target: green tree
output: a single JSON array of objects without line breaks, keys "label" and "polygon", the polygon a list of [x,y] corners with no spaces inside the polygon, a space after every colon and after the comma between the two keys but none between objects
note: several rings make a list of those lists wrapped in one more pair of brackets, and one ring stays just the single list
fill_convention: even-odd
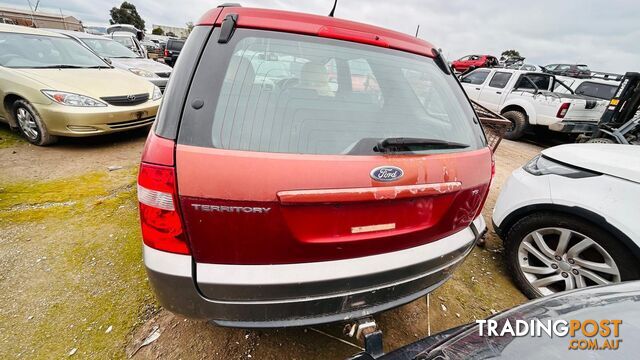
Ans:
[{"label": "green tree", "polygon": [[164,35],[164,30],[161,28],[155,28],[152,30],[152,34],[155,35]]},{"label": "green tree", "polygon": [[111,19],[109,20],[110,24],[130,24],[141,30],[145,30],[145,22],[138,13],[135,5],[125,1],[121,4],[120,8],[114,7],[110,10]]},{"label": "green tree", "polygon": [[502,52],[501,56],[506,57],[521,57],[519,51],[513,49],[509,49]]},{"label": "green tree", "polygon": [[187,31],[187,35],[189,35],[193,29],[194,27],[194,23],[192,22],[187,22],[186,25]]}]

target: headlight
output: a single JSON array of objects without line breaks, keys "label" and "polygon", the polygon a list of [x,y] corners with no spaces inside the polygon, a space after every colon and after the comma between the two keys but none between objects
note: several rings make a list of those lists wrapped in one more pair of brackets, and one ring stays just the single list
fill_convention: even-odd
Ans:
[{"label": "headlight", "polygon": [[129,71],[139,76],[151,78],[159,77],[154,73],[143,69],[135,68],[130,68]]},{"label": "headlight", "polygon": [[90,97],[82,95],[71,93],[59,91],[51,90],[42,90],[42,93],[55,102],[63,105],[83,107],[103,107],[108,105],[100,101]]},{"label": "headlight", "polygon": [[539,154],[523,166],[524,171],[536,176],[552,174],[572,178],[583,178],[601,175],[597,173],[568,165],[566,165],[552,160]]},{"label": "headlight", "polygon": [[153,92],[152,95],[152,99],[153,101],[158,100],[162,97],[162,93],[159,87],[158,86],[154,86]]}]

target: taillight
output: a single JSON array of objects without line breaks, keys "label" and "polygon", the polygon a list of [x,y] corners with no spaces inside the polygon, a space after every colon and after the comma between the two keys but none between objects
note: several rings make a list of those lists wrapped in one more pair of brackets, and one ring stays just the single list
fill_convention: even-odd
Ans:
[{"label": "taillight", "polygon": [[559,118],[564,118],[570,106],[570,103],[563,103],[560,107],[557,113],[556,117]]},{"label": "taillight", "polygon": [[177,208],[177,197],[175,177],[175,171],[173,167],[154,165],[142,163],[138,179],[138,196],[143,240],[146,245],[155,249],[173,253],[190,254],[181,218]]},{"label": "taillight", "polygon": [[165,47],[164,51],[164,55],[165,57],[169,57],[170,56],[169,52]]}]

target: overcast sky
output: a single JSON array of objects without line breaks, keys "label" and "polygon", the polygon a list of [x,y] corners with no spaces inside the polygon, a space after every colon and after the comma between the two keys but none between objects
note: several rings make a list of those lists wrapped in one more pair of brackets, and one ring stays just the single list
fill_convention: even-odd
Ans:
[{"label": "overcast sky", "polygon": [[[443,49],[448,59],[452,60],[468,54],[478,53],[499,55],[504,49],[518,49],[528,63],[543,65],[560,62],[587,63],[593,70],[615,72],[640,71],[640,0],[599,1],[581,0],[537,0],[521,2],[490,0],[477,1],[459,0],[369,0],[339,0],[336,17],[368,23],[415,35],[416,25],[420,25],[420,37]],[[183,26],[188,21],[196,21],[205,11],[226,0],[129,0],[135,5],[149,28],[153,24]],[[41,9],[58,13],[60,7],[64,13],[76,16],[86,24],[107,24],[109,17],[109,9],[120,4],[122,0],[41,0]],[[326,15],[330,10],[334,0],[248,0],[239,2],[243,5],[305,12]],[[0,0],[2,6],[27,7],[27,0]]]}]

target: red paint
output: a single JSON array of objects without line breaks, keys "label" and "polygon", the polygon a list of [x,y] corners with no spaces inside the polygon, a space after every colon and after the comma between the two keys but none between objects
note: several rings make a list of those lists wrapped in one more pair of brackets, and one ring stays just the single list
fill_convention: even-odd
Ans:
[{"label": "red paint", "polygon": [[[465,228],[474,219],[486,197],[491,175],[491,154],[488,148],[473,151],[419,156],[393,155],[387,156],[311,155],[264,153],[226,150],[177,145],[176,162],[181,205],[195,260],[203,263],[258,264],[311,262],[350,258],[395,251],[431,242]],[[354,188],[380,189],[379,194],[389,194],[394,187],[435,184],[460,182],[442,195],[429,190],[414,197],[401,196],[395,199],[377,200],[368,195],[353,199]],[[372,169],[384,165],[398,166],[404,170],[404,177],[391,183],[375,182],[369,175]],[[196,210],[192,204],[238,207],[255,207],[272,208],[268,213],[210,212]],[[396,223],[395,229],[366,233],[352,234],[351,227]],[[318,201],[316,195],[309,197],[304,194],[323,194],[330,201]]]},{"label": "red paint", "polygon": [[[177,210],[166,214],[141,204],[144,242],[150,246],[173,252],[191,252],[196,262],[230,264],[281,264],[345,259],[396,251],[439,240],[467,227],[480,211],[487,195],[492,175],[492,160],[490,149],[427,155],[375,155],[371,156],[290,154],[238,151],[179,145],[151,133],[144,151],[139,184],[149,189],[171,193]],[[330,37],[421,54],[432,57],[432,46],[428,43],[407,35],[376,27],[328,17],[279,11],[244,8],[218,8],[209,12],[199,21],[199,25],[219,25],[228,13],[237,13],[239,27],[279,31]],[[398,166],[404,171],[403,177],[394,182],[379,182],[370,177],[371,170],[380,166]],[[389,230],[354,233],[353,228],[394,224]]]},{"label": "red paint", "polygon": [[142,161],[147,163],[170,166],[174,166],[174,159],[175,143],[174,141],[157,136],[152,129],[149,133],[142,155]]},{"label": "red paint", "polygon": [[463,72],[467,70],[472,67],[475,68],[485,67],[489,66],[492,61],[494,61],[497,66],[497,62],[496,58],[490,55],[477,55],[479,59],[471,60],[464,60],[460,59],[452,62],[452,66],[456,71]]},{"label": "red paint", "polygon": [[459,191],[462,185],[458,182],[450,182],[446,183],[427,184],[411,185],[362,188],[332,189],[283,191],[276,193],[281,204],[285,205],[290,204],[334,203],[352,202],[361,201],[377,201],[403,199],[446,194]]},{"label": "red paint", "polygon": [[361,43],[383,47],[389,47],[389,43],[377,35],[360,31],[335,27],[325,26],[319,29],[317,35],[323,37],[331,38],[335,39]]},{"label": "red paint", "polygon": [[[237,7],[225,7],[220,14],[220,8],[213,9],[208,12],[198,21],[197,25],[213,25],[220,26],[227,14],[238,14],[237,27],[242,28],[248,28],[279,31],[319,36],[331,34],[334,38],[386,47],[431,57],[433,57],[432,51],[433,45],[425,41],[409,35],[378,27],[336,18],[294,12],[264,9]],[[376,35],[379,39],[375,40]]]}]

